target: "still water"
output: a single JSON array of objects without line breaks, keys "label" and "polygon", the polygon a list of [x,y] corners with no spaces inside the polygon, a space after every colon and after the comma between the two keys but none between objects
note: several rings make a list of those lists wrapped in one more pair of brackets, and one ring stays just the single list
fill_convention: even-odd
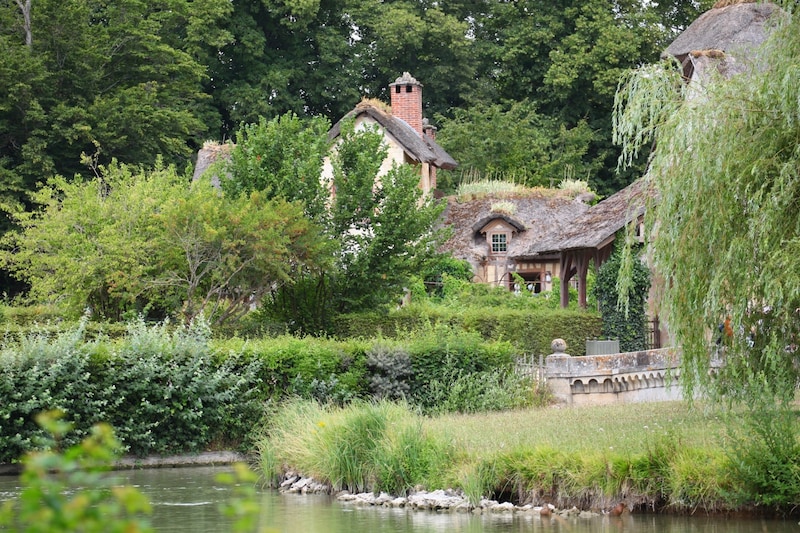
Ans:
[{"label": "still water", "polygon": [[[566,520],[522,514],[482,515],[422,512],[383,508],[362,508],[341,504],[327,496],[286,495],[265,489],[261,494],[261,522],[269,531],[281,533],[502,533],[542,532],[567,533],[800,533],[798,520],[754,520],[711,518],[702,516],[678,517],[659,515],[632,515],[621,518],[605,517]],[[127,471],[118,473],[125,483],[135,485],[148,496],[153,505],[152,524],[158,532],[215,533],[229,531],[229,524],[218,512],[217,505],[231,496],[231,488],[217,482],[214,477],[226,467],[193,467],[186,468]],[[11,477],[0,477],[0,501],[14,497],[19,488],[18,479]]]}]

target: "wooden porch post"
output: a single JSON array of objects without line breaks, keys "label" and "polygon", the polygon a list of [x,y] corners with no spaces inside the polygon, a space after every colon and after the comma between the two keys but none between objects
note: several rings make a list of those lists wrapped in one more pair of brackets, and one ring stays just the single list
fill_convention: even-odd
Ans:
[{"label": "wooden porch post", "polygon": [[572,264],[572,258],[571,253],[562,251],[560,259],[560,272],[561,276],[560,281],[560,304],[562,308],[567,308],[569,303],[569,282],[574,274],[574,268]]},{"label": "wooden porch post", "polygon": [[592,253],[588,250],[582,250],[576,254],[576,265],[579,278],[578,295],[579,306],[585,309],[587,306],[587,293],[586,289],[588,268]]}]

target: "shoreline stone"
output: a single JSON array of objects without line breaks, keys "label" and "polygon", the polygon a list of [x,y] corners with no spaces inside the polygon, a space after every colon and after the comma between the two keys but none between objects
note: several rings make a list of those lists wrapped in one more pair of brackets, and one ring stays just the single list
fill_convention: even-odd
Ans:
[{"label": "shoreline stone", "polygon": [[377,494],[370,492],[352,493],[346,490],[335,493],[330,485],[319,482],[309,477],[305,477],[294,472],[287,472],[278,487],[281,493],[308,494],[330,494],[340,503],[360,507],[379,507],[402,508],[414,511],[467,513],[480,514],[507,514],[526,513],[546,519],[553,515],[564,518],[568,517],[589,518],[604,516],[603,514],[588,510],[579,510],[574,507],[570,509],[556,509],[554,505],[536,506],[529,504],[521,505],[482,498],[477,506],[471,505],[463,492],[450,489],[445,490],[439,489],[431,491],[415,490],[405,497],[391,495],[384,492]]}]

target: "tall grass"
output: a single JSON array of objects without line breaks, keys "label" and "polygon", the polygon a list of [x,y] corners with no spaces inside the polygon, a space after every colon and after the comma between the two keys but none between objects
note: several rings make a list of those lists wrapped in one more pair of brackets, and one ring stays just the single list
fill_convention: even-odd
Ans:
[{"label": "tall grass", "polygon": [[523,410],[484,414],[419,417],[404,405],[385,402],[356,404],[343,408],[333,408],[305,402],[292,402],[275,415],[262,442],[262,469],[270,477],[291,468],[331,484],[334,489],[385,491],[399,495],[420,484],[428,489],[459,488],[474,505],[484,496],[519,503],[552,503],[560,507],[607,509],[622,501],[635,508],[687,510],[733,510],[742,506],[740,483],[736,481],[735,469],[719,444],[723,423],[679,402],[585,408]]},{"label": "tall grass", "polygon": [[420,484],[427,485],[435,482],[431,475],[445,470],[451,458],[452,449],[442,441],[433,437],[423,428],[421,419],[410,411],[406,405],[384,401],[372,403],[356,402],[341,409],[301,400],[289,402],[275,414],[264,436],[258,443],[261,454],[261,468],[267,479],[273,479],[286,469],[292,468],[329,484],[336,490],[364,491],[369,490],[401,494]]},{"label": "tall grass", "polygon": [[461,198],[479,198],[488,196],[501,197],[506,196],[506,197],[519,195],[524,193],[529,190],[526,186],[506,180],[483,179],[479,180],[462,182],[457,188],[456,195]]},{"label": "tall grass", "polygon": [[566,178],[559,183],[559,189],[570,192],[574,194],[588,193],[592,192],[590,187],[587,181],[575,179]]}]

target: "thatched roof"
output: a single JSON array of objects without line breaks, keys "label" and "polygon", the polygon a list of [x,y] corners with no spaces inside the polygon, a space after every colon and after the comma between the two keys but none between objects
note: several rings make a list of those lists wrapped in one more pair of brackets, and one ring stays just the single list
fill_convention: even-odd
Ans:
[{"label": "thatched roof", "polygon": [[607,243],[616,233],[630,222],[643,215],[646,203],[651,190],[643,179],[639,179],[631,185],[598,203],[570,221],[567,227],[557,233],[550,233],[547,238],[533,243],[524,255],[529,256],[545,255],[572,250],[585,249],[598,249]]},{"label": "thatched roof", "polygon": [[479,232],[490,222],[494,220],[502,220],[517,231],[522,231],[526,229],[525,224],[509,215],[499,212],[492,212],[475,223],[472,227],[473,232]]},{"label": "thatched roof", "polygon": [[385,105],[379,105],[369,100],[364,100],[333,126],[329,132],[329,139],[333,140],[340,135],[341,122],[348,119],[354,119],[364,115],[368,116],[376,122],[395,139],[402,148],[414,161],[428,163],[438,168],[447,169],[453,169],[457,167],[457,162],[434,140],[426,135],[420,136],[407,122],[392,115]]},{"label": "thatched roof", "polygon": [[565,231],[576,217],[588,210],[589,206],[573,195],[560,191],[534,191],[527,195],[509,198],[504,196],[502,200],[504,204],[514,205],[513,214],[491,210],[498,199],[490,197],[468,200],[461,200],[455,197],[447,197],[447,206],[443,215],[443,223],[452,228],[453,234],[444,247],[455,256],[477,264],[488,252],[486,238],[479,231],[494,219],[501,219],[515,228],[518,232],[509,242],[508,257],[513,258],[526,255],[529,249],[551,235],[558,235]]},{"label": "thatched roof", "polygon": [[[774,13],[780,11],[779,7],[772,3],[765,3],[737,0],[721,0],[711,9],[705,12],[684,30],[662,53],[662,57],[675,56],[684,66],[684,73],[689,79],[694,71],[693,60],[699,58],[701,62],[708,62],[708,58],[721,60],[726,57],[728,71],[736,71],[743,68],[734,66],[750,59],[754,51],[766,38],[769,26],[768,21]],[[723,75],[733,73],[723,71]]]}]

